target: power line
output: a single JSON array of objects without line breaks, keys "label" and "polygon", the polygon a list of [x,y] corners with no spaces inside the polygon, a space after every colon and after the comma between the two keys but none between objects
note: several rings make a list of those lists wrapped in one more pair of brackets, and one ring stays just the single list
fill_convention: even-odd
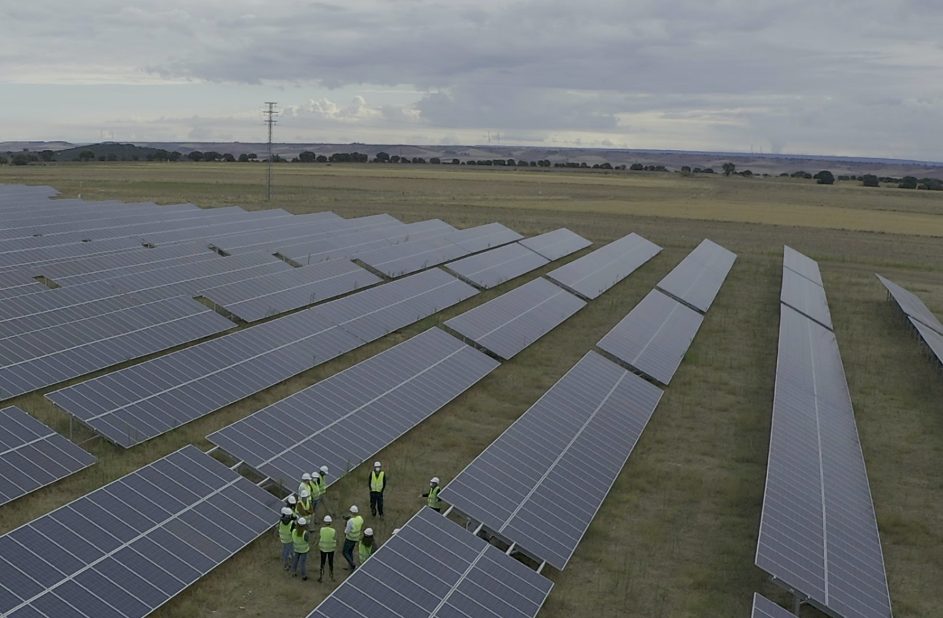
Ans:
[{"label": "power line", "polygon": [[264,102],[268,109],[262,110],[265,117],[264,122],[267,126],[268,134],[268,139],[267,143],[268,147],[267,188],[267,200],[271,202],[272,188],[272,173],[273,155],[272,148],[273,128],[277,121],[277,116],[279,112],[275,109],[277,102]]}]

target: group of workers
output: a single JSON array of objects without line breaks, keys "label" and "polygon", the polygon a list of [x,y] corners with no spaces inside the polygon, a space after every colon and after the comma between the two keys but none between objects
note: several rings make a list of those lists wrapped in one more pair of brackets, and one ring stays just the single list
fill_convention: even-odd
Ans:
[{"label": "group of workers", "polygon": [[[307,580],[307,559],[312,539],[316,538],[320,557],[319,582],[323,582],[324,570],[327,565],[330,578],[334,582],[334,557],[337,547],[337,531],[328,510],[326,499],[328,466],[321,466],[317,472],[303,474],[297,492],[288,496],[282,509],[277,531],[282,547],[282,564],[285,571]],[[347,570],[352,571],[367,560],[379,546],[371,527],[365,527],[364,519],[356,505],[351,505],[346,520],[342,550],[342,554],[348,565]],[[378,460],[374,465],[368,480],[371,513],[373,517],[384,518],[383,497],[387,483],[387,476]],[[422,494],[428,507],[441,512],[441,502],[438,497],[440,489],[438,476],[430,479],[430,489]],[[318,505],[323,502],[325,512],[315,538],[315,516]]]}]

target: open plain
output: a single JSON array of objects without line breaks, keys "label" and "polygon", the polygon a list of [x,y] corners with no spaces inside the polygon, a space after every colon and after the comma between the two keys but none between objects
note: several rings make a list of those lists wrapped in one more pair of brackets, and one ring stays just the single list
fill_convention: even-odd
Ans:
[{"label": "open plain", "polygon": [[[895,616],[901,618],[939,615],[943,560],[943,372],[930,361],[873,275],[876,271],[917,292],[938,315],[943,315],[943,193],[862,187],[855,181],[822,187],[806,180],[618,172],[494,169],[422,165],[276,165],[273,201],[266,202],[262,164],[107,163],[0,168],[0,183],[50,184],[67,197],[260,208],[278,207],[297,213],[331,210],[345,217],[387,212],[406,222],[438,217],[460,228],[496,220],[528,236],[565,226],[600,245],[633,231],[665,248],[657,257],[378,455],[390,475],[386,519],[372,523],[381,542],[424,504],[419,495],[432,474],[448,482],[522,413],[706,236],[740,256],[651,422],[565,572],[546,571],[556,585],[541,615],[546,618],[746,616],[755,590],[783,603],[788,599],[753,564],[765,476],[777,343],[782,246],[786,243],[819,261],[849,384],[878,520]],[[77,427],[73,436],[99,458],[99,464],[0,509],[0,532],[7,531],[189,443],[208,449],[207,434],[560,265],[556,262],[541,271],[513,280],[419,323],[126,452]],[[333,587],[290,579],[279,567],[277,538],[267,534],[158,611],[155,616],[305,616]],[[330,488],[332,509],[367,501],[367,468],[361,465]],[[9,401],[68,435],[69,420],[38,393]],[[820,615],[806,607],[802,616]]]}]

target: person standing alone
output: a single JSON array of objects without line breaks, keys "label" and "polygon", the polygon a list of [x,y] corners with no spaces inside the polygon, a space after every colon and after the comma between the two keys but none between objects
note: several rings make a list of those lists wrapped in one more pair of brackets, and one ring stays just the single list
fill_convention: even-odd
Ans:
[{"label": "person standing alone", "polygon": [[384,514],[383,507],[383,497],[387,480],[385,471],[382,469],[381,462],[376,461],[373,470],[370,474],[368,483],[370,494],[370,507],[372,516],[376,517],[378,515],[382,518]]},{"label": "person standing alone", "polygon": [[325,564],[327,562],[331,579],[334,582],[334,555],[337,543],[336,532],[332,525],[332,518],[327,514],[323,519],[323,525],[320,529],[319,534],[320,566],[320,572],[318,582],[322,582]]},{"label": "person standing alone", "polygon": [[342,553],[348,564],[347,570],[354,571],[356,567],[353,556],[353,552],[362,538],[363,532],[363,517],[359,515],[359,508],[355,505],[350,506],[350,516],[348,516],[345,528],[345,538]]}]

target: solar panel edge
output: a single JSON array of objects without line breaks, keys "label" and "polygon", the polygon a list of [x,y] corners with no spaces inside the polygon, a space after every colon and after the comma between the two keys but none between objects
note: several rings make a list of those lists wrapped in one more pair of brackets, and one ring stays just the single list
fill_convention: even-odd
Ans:
[{"label": "solar panel edge", "polygon": [[[906,317],[913,318],[943,336],[943,324],[936,315],[926,304],[920,296],[906,288],[887,278],[877,273],[874,273],[876,277],[884,287],[889,298]],[[913,297],[921,305],[916,309],[920,310],[921,315],[907,310],[900,301],[894,292],[894,288],[898,288],[908,295]]]}]

